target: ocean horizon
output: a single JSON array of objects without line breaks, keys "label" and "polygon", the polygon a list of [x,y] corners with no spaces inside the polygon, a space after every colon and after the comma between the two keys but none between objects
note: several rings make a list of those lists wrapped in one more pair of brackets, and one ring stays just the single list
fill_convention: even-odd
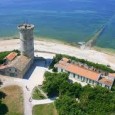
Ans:
[{"label": "ocean horizon", "polygon": [[0,1],[0,37],[3,38],[7,37],[16,36],[18,35],[18,31],[17,27],[19,24],[26,23],[31,23],[35,25],[35,30],[34,32],[36,37],[50,38],[63,41],[69,42],[71,43],[86,42],[92,38],[103,26],[105,26],[104,31],[98,37],[96,41],[96,46],[104,48],[111,48],[115,49],[115,21],[114,23],[115,17],[115,0],[86,0],[55,0],[33,0],[35,1],[27,0],[3,0],[5,1]]}]

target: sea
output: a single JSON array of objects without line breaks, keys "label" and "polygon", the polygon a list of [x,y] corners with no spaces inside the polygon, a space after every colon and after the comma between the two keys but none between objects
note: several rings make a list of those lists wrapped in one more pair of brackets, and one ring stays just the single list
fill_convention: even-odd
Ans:
[{"label": "sea", "polygon": [[17,27],[19,24],[26,23],[31,23],[35,25],[35,29],[34,32],[35,36],[49,39],[49,38],[63,41],[71,43],[86,42],[92,38],[104,25],[104,29],[101,33],[97,38],[95,45],[99,47],[106,48],[110,48],[115,49],[115,0],[0,0],[0,38],[4,38],[5,39],[7,37],[18,36],[18,31]]}]

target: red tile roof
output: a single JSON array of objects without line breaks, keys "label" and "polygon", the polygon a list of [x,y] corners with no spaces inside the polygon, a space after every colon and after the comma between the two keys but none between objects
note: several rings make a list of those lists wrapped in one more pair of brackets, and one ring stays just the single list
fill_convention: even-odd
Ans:
[{"label": "red tile roof", "polygon": [[111,86],[113,83],[114,82],[110,80],[105,78],[103,78],[98,81],[101,83],[105,83],[103,84]]},{"label": "red tile roof", "polygon": [[65,62],[61,60],[62,61],[58,61],[60,62],[54,66],[57,67],[58,67],[63,69],[72,73],[77,74],[84,77],[89,78],[89,79],[98,81],[100,74],[98,73],[87,69],[74,64]]},{"label": "red tile roof", "polygon": [[12,52],[5,57],[7,60],[12,61],[17,55],[17,53],[16,52]]}]

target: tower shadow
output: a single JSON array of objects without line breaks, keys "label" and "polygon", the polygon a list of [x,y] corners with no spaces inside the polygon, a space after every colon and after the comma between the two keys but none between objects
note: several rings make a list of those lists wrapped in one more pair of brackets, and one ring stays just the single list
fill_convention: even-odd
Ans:
[{"label": "tower shadow", "polygon": [[46,59],[42,57],[35,57],[34,62],[33,63],[25,74],[23,78],[24,79],[29,79],[32,74],[36,68],[37,67],[39,67],[48,68],[52,61],[52,59],[48,58]]}]

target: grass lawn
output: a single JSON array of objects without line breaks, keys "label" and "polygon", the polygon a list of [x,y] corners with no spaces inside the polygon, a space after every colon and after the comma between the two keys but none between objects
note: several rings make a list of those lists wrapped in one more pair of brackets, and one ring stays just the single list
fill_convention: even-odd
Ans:
[{"label": "grass lawn", "polygon": [[0,52],[0,59],[4,59],[10,52],[11,54],[11,51],[6,51],[4,52]]},{"label": "grass lawn", "polygon": [[6,105],[8,108],[8,112],[4,115],[23,115],[24,112],[23,107],[23,94],[22,89],[18,86],[10,86],[0,89],[0,91],[5,93],[6,95],[4,99],[2,99],[2,103]]},{"label": "grass lawn", "polygon": [[11,51],[8,51],[4,52],[0,52],[0,64],[3,64],[4,63],[4,59],[10,52]]},{"label": "grass lawn", "polygon": [[33,91],[32,98],[35,99],[39,99],[37,100],[41,99],[45,99],[44,94],[43,96],[37,87],[35,87]]},{"label": "grass lawn", "polygon": [[33,112],[32,110],[33,115],[58,115],[57,112],[56,108],[55,108],[54,104],[46,104],[44,105],[37,105],[33,107]]}]

